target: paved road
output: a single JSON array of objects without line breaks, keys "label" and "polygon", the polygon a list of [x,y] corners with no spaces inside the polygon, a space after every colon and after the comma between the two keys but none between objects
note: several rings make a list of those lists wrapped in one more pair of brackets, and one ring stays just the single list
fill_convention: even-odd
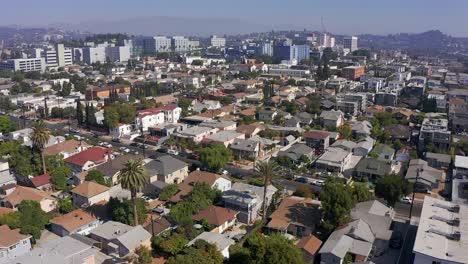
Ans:
[{"label": "paved road", "polygon": [[[408,218],[409,216],[410,206],[412,205],[408,204],[404,204],[399,202],[394,206],[394,209],[398,217],[399,216],[401,218]],[[413,207],[412,217],[420,217],[422,209],[422,202],[419,201],[415,201]]]}]

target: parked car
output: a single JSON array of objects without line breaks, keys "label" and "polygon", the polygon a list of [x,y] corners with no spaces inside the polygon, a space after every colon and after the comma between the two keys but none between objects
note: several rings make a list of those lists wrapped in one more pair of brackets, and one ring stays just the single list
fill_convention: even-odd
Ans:
[{"label": "parked car", "polygon": [[75,134],[80,133],[80,130],[76,129],[72,129],[74,128],[70,129],[70,132]]},{"label": "parked car", "polygon": [[178,151],[173,149],[169,149],[167,152],[168,154],[175,155],[179,155],[179,152]]},{"label": "parked car", "polygon": [[140,143],[134,142],[133,142],[129,145],[133,147],[138,147],[138,144]]},{"label": "parked car", "polygon": [[308,179],[304,177],[300,177],[294,180],[297,182],[304,183],[308,183]]},{"label": "parked car", "polygon": [[134,156],[135,155],[138,155],[139,153],[139,152],[135,150],[136,151],[133,151]]},{"label": "parked car", "polygon": [[238,179],[244,179],[245,177],[240,173],[234,173],[230,175],[233,176],[231,177]]},{"label": "parked car", "polygon": [[159,206],[154,208],[153,207],[152,212],[160,214],[164,213],[164,208],[163,206]]},{"label": "parked car", "polygon": [[120,147],[119,150],[126,153],[130,153],[130,149],[126,147]]},{"label": "parked car", "polygon": [[314,180],[310,183],[313,185],[322,187],[320,186],[323,186],[325,183],[325,181],[321,180]]},{"label": "parked car", "polygon": [[145,144],[141,144],[139,147],[139,148],[144,149],[148,149],[149,147],[149,146]]},{"label": "parked car", "polygon": [[400,202],[407,204],[411,204],[412,203],[412,199],[410,197],[406,196],[402,198],[401,197]]},{"label": "parked car", "polygon": [[120,143],[121,142],[120,138],[118,138],[114,137],[113,139],[112,137],[112,142]]},{"label": "parked car", "polygon": [[228,175],[229,173],[227,170],[223,169],[222,168],[221,173],[224,175]]}]

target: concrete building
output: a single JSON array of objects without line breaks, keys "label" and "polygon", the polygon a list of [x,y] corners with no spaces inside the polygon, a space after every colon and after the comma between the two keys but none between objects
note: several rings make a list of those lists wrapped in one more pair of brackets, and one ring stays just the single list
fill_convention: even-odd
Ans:
[{"label": "concrete building", "polygon": [[171,40],[171,46],[173,51],[178,52],[187,51],[191,50],[192,46],[192,44],[190,40],[189,39],[182,36],[173,36]]},{"label": "concrete building", "polygon": [[434,144],[432,145],[440,150],[445,150],[446,152],[449,148],[451,137],[451,133],[448,128],[448,121],[443,115],[427,114],[431,116],[425,118],[422,124],[419,136],[419,148],[424,149],[427,142]]},{"label": "concrete building", "polygon": [[30,58],[28,59],[15,59],[4,61],[0,64],[0,70],[2,69],[16,71],[29,72],[33,72],[35,71],[44,72],[46,68],[45,58]]},{"label": "concrete building", "polygon": [[358,37],[354,36],[350,36],[352,37],[345,37],[343,41],[343,47],[346,49],[350,50],[350,52],[352,52],[358,49]]},{"label": "concrete building", "polygon": [[155,36],[151,38],[147,38],[143,40],[143,49],[145,53],[152,54],[160,52],[170,52],[171,50],[171,39],[165,36]]},{"label": "concrete building", "polygon": [[285,45],[285,43],[280,43],[282,44],[276,45],[274,46],[273,53],[274,57],[281,60],[292,61],[300,62],[301,61],[305,59],[309,59],[310,57],[310,47],[307,45]]},{"label": "concrete building", "polygon": [[108,57],[110,61],[115,62],[126,62],[130,59],[131,53],[130,46],[116,46],[114,47],[110,47],[106,48],[106,60]]},{"label": "concrete building", "polygon": [[33,55],[37,58],[44,58],[46,63],[46,68],[63,67],[68,66],[73,64],[73,50],[70,48],[65,48],[63,44],[57,44],[54,46],[50,46],[43,48],[33,49]]},{"label": "concrete building", "polygon": [[468,214],[468,207],[464,204],[458,204],[434,198],[430,196],[425,196],[421,215],[419,221],[418,228],[413,249],[415,264],[432,263],[457,264],[468,263],[468,256],[466,253],[466,246],[468,234],[468,219],[466,218]]},{"label": "concrete building", "polygon": [[360,78],[365,72],[365,67],[363,66],[349,66],[342,69],[342,77],[347,79],[348,80],[356,81],[360,79]]},{"label": "concrete building", "polygon": [[85,47],[87,48],[83,48],[83,62],[87,64],[92,64],[98,62],[105,62],[106,60],[106,48],[104,47]]},{"label": "concrete building", "polygon": [[226,39],[221,37],[218,37],[214,35],[212,37],[211,35],[210,42],[212,47],[225,47],[226,45]]}]

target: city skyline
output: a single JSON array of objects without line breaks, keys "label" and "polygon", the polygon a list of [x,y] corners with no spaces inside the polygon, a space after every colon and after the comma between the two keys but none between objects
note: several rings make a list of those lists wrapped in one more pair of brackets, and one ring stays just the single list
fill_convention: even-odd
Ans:
[{"label": "city skyline", "polygon": [[[178,33],[195,34],[224,33],[229,34],[246,33],[255,31],[299,29],[322,30],[321,17],[323,17],[326,30],[334,33],[350,35],[367,33],[371,34],[414,33],[437,29],[454,36],[468,37],[468,29],[460,26],[468,23],[468,18],[463,14],[468,7],[468,1],[458,0],[451,0],[451,6],[444,2],[432,0],[426,1],[419,0],[409,1],[397,0],[390,2],[363,0],[358,3],[340,0],[334,1],[314,1],[298,0],[293,2],[269,1],[262,0],[253,2],[244,0],[220,3],[213,0],[198,2],[179,0],[169,2],[148,2],[137,0],[130,3],[119,0],[112,3],[83,0],[78,4],[54,0],[36,1],[23,0],[3,3],[4,14],[0,19],[0,25],[41,26],[59,26],[69,29],[89,30],[93,32],[119,31],[140,34],[165,33],[165,25],[160,27],[157,25],[164,23],[177,25]],[[212,26],[199,33],[199,28],[207,24]],[[141,25],[152,25],[151,27],[129,32],[142,27]],[[284,12],[284,4],[288,5],[288,13]]]}]

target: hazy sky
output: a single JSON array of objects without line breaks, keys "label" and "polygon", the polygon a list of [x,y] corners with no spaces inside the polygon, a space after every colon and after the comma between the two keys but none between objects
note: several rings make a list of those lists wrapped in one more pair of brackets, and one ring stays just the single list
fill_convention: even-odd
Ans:
[{"label": "hazy sky", "polygon": [[315,30],[320,30],[320,17],[323,16],[327,30],[331,32],[348,34],[371,33],[383,34],[401,32],[420,32],[432,29],[439,29],[444,32],[456,36],[468,36],[468,0],[320,0],[75,0],[2,0],[0,6],[0,25],[7,25],[16,24],[29,26],[33,25],[40,26],[55,23],[72,23],[77,24],[91,20],[100,21],[110,21],[131,18],[154,16],[187,17],[234,18],[265,25],[288,25]]}]

